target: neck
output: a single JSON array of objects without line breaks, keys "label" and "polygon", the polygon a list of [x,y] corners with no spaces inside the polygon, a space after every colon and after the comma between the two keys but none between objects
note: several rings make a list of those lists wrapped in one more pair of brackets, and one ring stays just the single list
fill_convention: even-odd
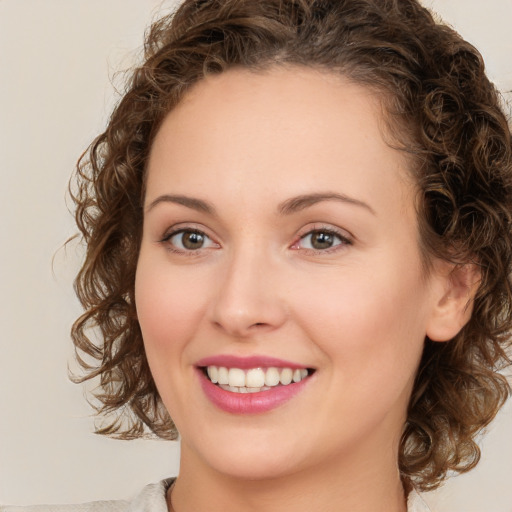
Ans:
[{"label": "neck", "polygon": [[350,456],[342,461],[336,460],[276,478],[244,479],[220,473],[194,459],[194,454],[189,452],[186,447],[182,447],[182,458],[180,475],[172,491],[172,507],[170,492],[168,496],[168,504],[170,512],[290,512],[309,512],[314,509],[324,512],[406,512],[405,498],[395,458],[375,457],[375,453],[365,459],[359,459],[359,463]]}]

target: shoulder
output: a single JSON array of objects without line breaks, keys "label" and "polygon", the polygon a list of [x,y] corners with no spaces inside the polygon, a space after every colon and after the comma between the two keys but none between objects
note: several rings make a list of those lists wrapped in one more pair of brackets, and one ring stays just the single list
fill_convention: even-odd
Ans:
[{"label": "shoulder", "polygon": [[408,496],[407,505],[407,512],[432,512],[422,497],[416,490],[412,490]]},{"label": "shoulder", "polygon": [[174,479],[171,478],[152,484],[145,486],[142,490],[135,498],[129,501],[122,500],[112,501],[98,501],[86,503],[69,505],[44,505],[22,506],[4,506],[0,505],[0,512],[167,512],[166,496],[166,492],[172,483]]},{"label": "shoulder", "polygon": [[[153,484],[147,485],[132,501],[100,501],[71,505],[39,505],[23,507],[24,506],[0,506],[0,512],[167,512],[166,493],[174,480],[175,479],[171,478]],[[408,512],[431,512],[423,499],[414,489],[409,495],[408,500]]]},{"label": "shoulder", "polygon": [[127,506],[129,502],[123,501],[97,501],[88,503],[68,505],[44,505],[22,506],[0,506],[0,512],[127,512]]}]

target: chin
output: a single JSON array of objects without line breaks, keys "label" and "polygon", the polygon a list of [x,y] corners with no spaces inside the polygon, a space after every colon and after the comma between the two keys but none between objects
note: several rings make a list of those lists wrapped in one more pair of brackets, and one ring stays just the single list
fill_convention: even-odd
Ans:
[{"label": "chin", "polygon": [[257,481],[282,478],[297,472],[297,466],[288,460],[282,460],[282,454],[279,455],[280,460],[269,460],[269,456],[249,457],[251,458],[241,457],[237,457],[235,453],[234,457],[226,457],[221,463],[217,463],[214,469],[227,477],[240,480]]},{"label": "chin", "polygon": [[182,460],[186,460],[184,456],[191,448],[202,461],[207,466],[212,470],[227,477],[243,480],[262,480],[283,477],[296,472],[304,465],[304,461],[311,460],[305,453],[307,451],[305,445],[297,446],[297,442],[287,443],[281,436],[259,431],[253,435],[245,429],[241,431],[221,434],[219,432],[214,436],[203,435],[199,443],[194,446],[188,445],[187,440],[182,440]]}]

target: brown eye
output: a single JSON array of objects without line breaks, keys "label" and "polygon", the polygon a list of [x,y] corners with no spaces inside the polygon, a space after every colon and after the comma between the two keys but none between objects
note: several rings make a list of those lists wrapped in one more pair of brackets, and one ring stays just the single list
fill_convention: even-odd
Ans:
[{"label": "brown eye", "polygon": [[184,232],[181,236],[183,246],[187,249],[192,250],[200,249],[204,243],[204,237],[201,233],[195,232]]},{"label": "brown eye", "polygon": [[319,251],[324,251],[337,246],[347,245],[351,244],[350,240],[335,232],[327,230],[313,230],[302,237],[296,248]]},{"label": "brown eye", "polygon": [[205,234],[199,231],[191,230],[181,230],[171,234],[163,240],[169,243],[180,251],[194,251],[214,246],[214,242]]},{"label": "brown eye", "polygon": [[329,248],[333,246],[335,242],[335,237],[333,234],[325,232],[316,232],[311,234],[311,246],[315,249],[325,249]]}]

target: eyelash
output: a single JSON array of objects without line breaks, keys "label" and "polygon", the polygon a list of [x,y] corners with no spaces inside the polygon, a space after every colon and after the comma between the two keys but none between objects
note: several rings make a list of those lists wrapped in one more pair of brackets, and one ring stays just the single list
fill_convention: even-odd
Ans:
[{"label": "eyelash", "polygon": [[[291,250],[301,250],[307,254],[327,254],[341,250],[345,247],[353,244],[352,240],[331,227],[318,227],[312,229],[300,236],[298,240],[291,245]],[[170,241],[177,235],[183,235],[187,233],[199,235],[210,241],[212,245],[219,247],[219,244],[213,241],[204,231],[194,228],[183,227],[172,231],[164,235],[164,237],[159,242],[166,245],[168,250],[181,255],[192,256],[197,256],[201,254],[203,250],[209,249],[211,247],[201,247],[194,249],[179,248]],[[299,244],[308,237],[316,234],[322,234],[334,237],[339,242],[332,246],[323,249],[305,248],[299,247]]]},{"label": "eyelash", "polygon": [[[160,241],[160,243],[165,244],[167,249],[171,252],[187,256],[198,256],[204,250],[209,248],[202,247],[195,249],[189,249],[176,247],[176,245],[171,242],[172,238],[178,235],[190,234],[194,234],[202,236],[205,240],[209,240],[213,245],[220,246],[215,242],[203,231],[199,229],[193,228],[182,227],[165,234],[164,236]],[[183,244],[183,240],[181,243]]]},{"label": "eyelash", "polygon": [[331,227],[326,227],[320,226],[309,230],[305,234],[301,235],[298,241],[293,244],[291,248],[295,250],[300,250],[299,244],[308,237],[310,237],[315,234],[325,234],[334,237],[339,242],[325,249],[303,248],[301,249],[308,254],[329,254],[341,250],[347,246],[352,245],[353,241],[347,236],[336,230]]}]

